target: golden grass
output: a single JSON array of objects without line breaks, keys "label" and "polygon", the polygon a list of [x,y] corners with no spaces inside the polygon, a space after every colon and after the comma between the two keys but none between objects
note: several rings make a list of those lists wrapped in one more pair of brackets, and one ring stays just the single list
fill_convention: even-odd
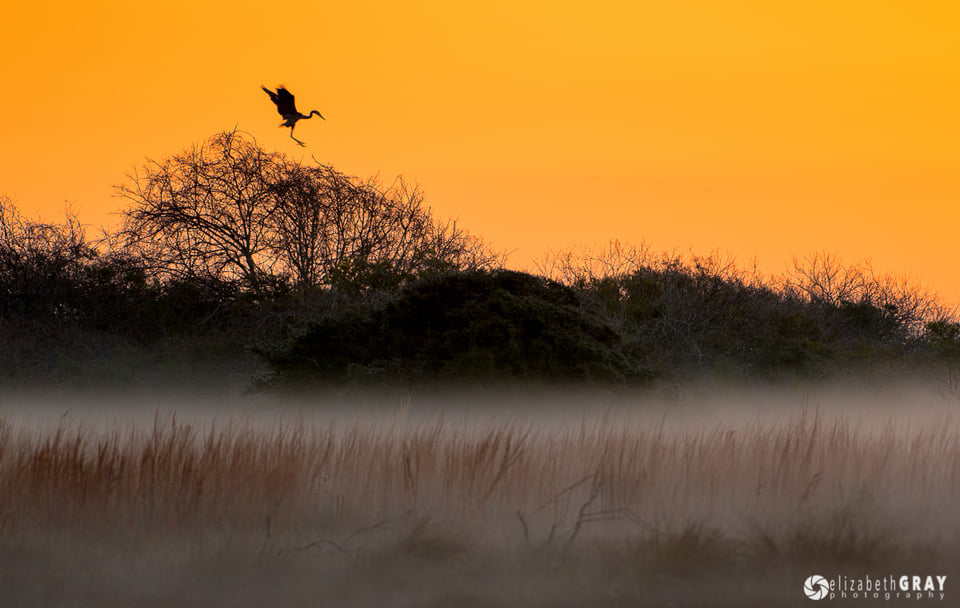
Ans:
[{"label": "golden grass", "polygon": [[[873,428],[807,411],[779,420],[687,429],[605,416],[538,427],[522,420],[465,424],[439,417],[408,424],[400,420],[337,423],[301,420],[270,426],[248,422],[197,424],[158,414],[151,425],[120,425],[102,430],[64,422],[50,429],[30,429],[0,418],[0,565],[16,563],[19,574],[35,582],[50,574],[46,567],[92,569],[86,580],[104,580],[134,563],[162,570],[188,562],[192,568],[230,562],[229,572],[281,572],[310,580],[314,594],[332,590],[355,606],[366,603],[350,580],[376,581],[383,591],[409,587],[416,571],[441,569],[435,581],[415,588],[432,602],[466,586],[480,604],[551,603],[569,596],[556,592],[574,585],[587,603],[616,605],[588,594],[594,586],[615,588],[620,599],[685,598],[696,606],[698,596],[675,581],[687,576],[734,576],[766,578],[770,586],[757,597],[793,601],[800,587],[793,574],[834,567],[863,570],[946,564],[960,553],[960,524],[955,515],[960,496],[960,429],[950,417],[908,426],[893,422]],[[130,557],[130,563],[103,561],[104,553]],[[88,562],[87,558],[113,564],[108,573]],[[745,598],[729,588],[730,606]],[[72,578],[65,589],[90,589]],[[516,594],[503,590],[502,579],[518,587]],[[793,588],[777,588],[778,575]],[[0,594],[11,583],[0,576]],[[329,579],[317,573],[341,573]]]}]

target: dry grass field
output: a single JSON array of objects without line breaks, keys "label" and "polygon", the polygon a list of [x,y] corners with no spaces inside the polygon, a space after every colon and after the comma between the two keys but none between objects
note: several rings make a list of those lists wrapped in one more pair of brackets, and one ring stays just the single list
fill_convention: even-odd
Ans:
[{"label": "dry grass field", "polygon": [[[953,399],[885,389],[871,393],[698,394],[674,399],[601,397],[549,406],[554,397],[541,396],[533,406],[482,407],[483,398],[444,397],[426,405],[405,397],[378,407],[225,405],[218,409],[180,401],[157,403],[122,397],[106,409],[52,398],[43,403],[8,397],[0,403],[0,606],[746,606],[807,605],[801,586],[808,575],[947,574],[946,601],[925,599],[910,605],[956,602],[960,551],[960,429]],[[896,605],[902,598],[850,601],[855,605]]]}]

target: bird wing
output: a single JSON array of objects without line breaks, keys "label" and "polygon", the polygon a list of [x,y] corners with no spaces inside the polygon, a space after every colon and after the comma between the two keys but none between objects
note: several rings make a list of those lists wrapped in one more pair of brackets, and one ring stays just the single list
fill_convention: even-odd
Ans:
[{"label": "bird wing", "polygon": [[272,102],[276,104],[279,103],[279,99],[276,93],[266,88],[265,86],[261,85],[262,90],[267,93],[269,97],[270,97]]},{"label": "bird wing", "polygon": [[275,102],[277,105],[278,111],[281,115],[294,114],[298,113],[295,106],[295,98],[288,90],[283,87],[277,89]]}]

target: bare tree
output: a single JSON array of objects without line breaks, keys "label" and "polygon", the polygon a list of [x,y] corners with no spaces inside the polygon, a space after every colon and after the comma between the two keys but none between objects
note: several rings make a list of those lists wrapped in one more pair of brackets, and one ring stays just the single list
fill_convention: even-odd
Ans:
[{"label": "bare tree", "polygon": [[0,249],[5,255],[19,259],[42,254],[52,257],[65,258],[82,258],[95,256],[99,241],[90,241],[76,213],[70,208],[66,209],[64,223],[52,223],[40,220],[30,220],[23,217],[9,197],[3,196],[0,200]]},{"label": "bare tree", "polygon": [[794,257],[791,270],[774,280],[781,292],[798,296],[809,301],[822,302],[835,306],[847,304],[866,304],[876,307],[911,331],[920,332],[925,323],[952,314],[939,303],[937,296],[908,276],[895,276],[888,274],[878,274],[869,261],[846,265],[838,256],[825,253],[813,253],[800,258]]},{"label": "bare tree", "polygon": [[287,262],[299,285],[328,284],[332,273],[344,270],[347,265],[355,267],[388,261],[398,271],[403,266],[410,247],[416,246],[431,219],[418,197],[405,197],[381,192],[374,181],[360,182],[323,165],[316,167],[294,167],[279,186],[282,203],[275,217],[277,237],[277,254]]},{"label": "bare tree", "polygon": [[272,235],[271,217],[277,206],[275,183],[283,175],[286,163],[279,155],[266,152],[253,143],[242,138],[237,131],[220,133],[202,144],[162,161],[149,160],[142,169],[128,176],[131,184],[117,187],[117,193],[135,204],[127,211],[122,231],[125,243],[158,272],[184,278],[210,280],[225,284],[239,282],[254,291],[261,290],[276,261],[271,253]]},{"label": "bare tree", "polygon": [[13,312],[42,313],[61,318],[74,313],[78,301],[91,280],[104,277],[96,275],[95,271],[117,261],[111,251],[104,254],[100,251],[107,239],[89,239],[85,229],[75,213],[68,208],[63,222],[55,223],[42,220],[24,218],[8,197],[0,197],[0,319]]},{"label": "bare tree", "polygon": [[502,256],[490,251],[481,240],[460,229],[455,222],[438,223],[424,204],[422,191],[400,179],[384,190],[375,179],[361,181],[338,172],[329,166],[306,167],[298,165],[291,167],[278,187],[280,205],[274,217],[277,237],[276,253],[300,285],[328,284],[340,278],[357,279],[356,274],[374,268],[382,269],[399,278],[430,269],[490,267],[502,263]]},{"label": "bare tree", "polygon": [[350,281],[372,267],[401,278],[430,268],[486,268],[502,261],[502,256],[490,252],[481,241],[457,227],[456,222],[437,223],[423,201],[422,192],[399,179],[385,190],[374,180],[361,181],[324,165],[304,166],[276,153],[267,153],[236,131],[221,133],[201,145],[164,161],[149,161],[143,169],[130,176],[130,184],[116,188],[119,194],[135,203],[126,213],[123,231],[125,244],[146,260],[157,273],[240,285],[259,293],[274,279],[290,279],[302,288],[328,284],[345,277]]}]

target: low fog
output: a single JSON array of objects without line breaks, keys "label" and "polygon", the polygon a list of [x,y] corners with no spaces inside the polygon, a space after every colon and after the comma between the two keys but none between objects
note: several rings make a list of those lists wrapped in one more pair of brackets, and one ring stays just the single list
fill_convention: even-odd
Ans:
[{"label": "low fog", "polygon": [[724,383],[632,389],[612,389],[578,386],[474,387],[365,390],[356,388],[290,393],[253,392],[238,386],[213,391],[202,385],[170,389],[155,387],[127,388],[118,390],[35,388],[0,391],[0,414],[9,424],[26,431],[78,425],[91,430],[113,430],[119,426],[148,425],[174,417],[179,421],[204,427],[240,423],[273,429],[288,423],[346,426],[359,423],[397,429],[412,428],[440,420],[448,424],[470,426],[509,423],[545,431],[600,422],[658,427],[666,431],[699,431],[721,428],[734,430],[748,426],[786,424],[800,417],[814,417],[825,423],[841,420],[867,432],[893,426],[905,430],[933,425],[955,419],[960,407],[960,393],[938,383],[898,381],[867,386],[862,383],[799,383],[791,385],[747,386]]},{"label": "low fog", "polygon": [[[958,397],[939,385],[890,383],[876,386],[830,384],[754,387],[715,385],[614,390],[578,386],[360,391],[332,390],[290,395],[233,391],[219,397],[199,386],[192,390],[65,391],[47,388],[4,392],[0,398],[0,484],[4,501],[0,540],[0,603],[5,606],[88,604],[107,606],[299,605],[388,606],[643,605],[806,605],[800,588],[809,575],[947,575],[947,597],[953,597],[960,546],[955,506],[960,498]],[[902,596],[875,596],[857,605],[888,605]]]}]

